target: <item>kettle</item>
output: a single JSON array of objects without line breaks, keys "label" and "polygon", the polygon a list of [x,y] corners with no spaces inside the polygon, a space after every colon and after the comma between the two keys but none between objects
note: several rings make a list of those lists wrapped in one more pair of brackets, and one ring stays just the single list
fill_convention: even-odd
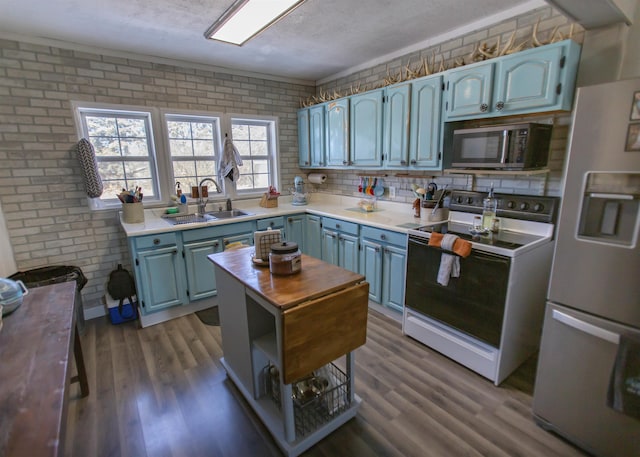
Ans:
[{"label": "kettle", "polygon": [[16,281],[4,278],[0,278],[0,306],[2,309],[2,316],[10,314],[22,304],[24,296],[28,294],[28,290],[21,280],[16,280]]}]

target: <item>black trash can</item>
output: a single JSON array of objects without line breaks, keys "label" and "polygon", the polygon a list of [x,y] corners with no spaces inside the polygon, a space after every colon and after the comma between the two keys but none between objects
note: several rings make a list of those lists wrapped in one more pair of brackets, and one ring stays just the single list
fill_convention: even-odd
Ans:
[{"label": "black trash can", "polygon": [[65,282],[76,281],[76,291],[77,313],[76,320],[79,333],[83,335],[85,328],[85,324],[82,299],[80,292],[87,282],[87,280],[82,271],[79,267],[71,266],[48,266],[16,273],[10,276],[9,279],[16,280],[21,280],[27,288],[36,287]]}]

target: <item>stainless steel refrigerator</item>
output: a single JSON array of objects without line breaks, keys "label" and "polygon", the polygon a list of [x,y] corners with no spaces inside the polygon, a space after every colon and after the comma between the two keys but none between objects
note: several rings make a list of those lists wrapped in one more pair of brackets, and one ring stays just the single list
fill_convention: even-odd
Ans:
[{"label": "stainless steel refrigerator", "polygon": [[538,424],[565,437],[590,453],[599,456],[640,456],[640,252],[639,243],[640,211],[640,79],[632,79],[578,89],[570,136],[568,160],[565,165],[564,189],[557,228],[557,239],[554,255],[534,391],[533,412]]}]

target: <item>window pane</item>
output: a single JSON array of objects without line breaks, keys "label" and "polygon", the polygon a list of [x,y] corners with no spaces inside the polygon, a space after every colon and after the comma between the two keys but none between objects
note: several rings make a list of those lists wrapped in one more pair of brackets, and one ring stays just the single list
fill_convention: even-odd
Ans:
[{"label": "window pane", "polygon": [[123,156],[134,157],[141,157],[148,156],[149,152],[147,143],[146,138],[142,139],[121,139],[120,144]]},{"label": "window pane", "polygon": [[264,160],[253,160],[253,173],[268,173],[269,171],[269,164]]},{"label": "window pane", "polygon": [[266,141],[267,137],[267,127],[263,125],[257,126],[259,125],[251,125],[249,128],[250,136],[251,140],[262,140]]},{"label": "window pane", "polygon": [[209,139],[207,140],[193,140],[193,150],[195,156],[214,156],[214,143]]},{"label": "window pane", "polygon": [[251,144],[247,141],[234,141],[234,145],[238,151],[241,156],[250,156],[251,154]]},{"label": "window pane", "polygon": [[95,152],[97,156],[102,156],[106,157],[113,156],[120,156],[120,146],[119,142],[117,138],[115,139],[103,137],[96,137],[90,136],[90,141],[94,147]]},{"label": "window pane", "polygon": [[120,137],[139,138],[146,138],[145,120],[141,119],[118,118],[117,122],[118,128],[118,133]]},{"label": "window pane", "polygon": [[249,138],[249,126],[247,125],[237,124],[233,124],[232,129],[232,135],[233,139],[237,141],[240,140],[248,140]]},{"label": "window pane", "polygon": [[177,179],[179,178],[192,177],[196,175],[195,167],[195,163],[192,161],[173,161],[173,176]]},{"label": "window pane", "polygon": [[128,180],[147,178],[147,179],[151,177],[151,172],[150,167],[148,162],[128,162],[124,164],[125,172],[126,176]]},{"label": "window pane", "polygon": [[255,157],[256,156],[264,156],[268,155],[268,145],[266,141],[252,141],[251,144],[251,155]]},{"label": "window pane", "polygon": [[193,132],[193,138],[198,139],[214,139],[213,125],[210,123],[205,123],[197,122],[192,124]]},{"label": "window pane", "polygon": [[192,144],[190,140],[185,140],[171,139],[170,144],[171,156],[192,156],[193,154],[192,148]]},{"label": "window pane", "polygon": [[254,174],[254,188],[259,189],[264,189],[268,188],[269,184],[269,175],[267,174]]},{"label": "window pane", "polygon": [[197,174],[201,179],[206,177],[215,178],[216,174],[215,169],[215,162],[211,161],[196,161],[196,166]]},{"label": "window pane", "polygon": [[[116,180],[120,180],[124,178],[124,167],[122,162],[118,161],[119,162],[98,162],[98,167],[99,173],[103,181]],[[123,183],[118,190],[118,192],[124,183]]]},{"label": "window pane", "polygon": [[254,186],[253,185],[253,175],[241,175],[238,180],[237,183],[237,189],[240,190],[253,190]]},{"label": "window pane", "polygon": [[117,136],[116,119],[112,117],[99,117],[87,116],[86,120],[88,131],[89,136],[108,136],[115,137]]},{"label": "window pane", "polygon": [[168,121],[167,124],[169,134],[169,138],[175,139],[176,138],[191,138],[190,123],[186,122]]}]

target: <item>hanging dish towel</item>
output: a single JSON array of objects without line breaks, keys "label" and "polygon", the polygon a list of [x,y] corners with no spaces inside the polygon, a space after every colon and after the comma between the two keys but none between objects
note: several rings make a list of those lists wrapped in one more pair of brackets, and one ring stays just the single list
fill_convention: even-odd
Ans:
[{"label": "hanging dish towel", "polygon": [[[443,286],[447,286],[449,281],[450,277],[459,277],[460,273],[460,265],[459,258],[457,255],[444,252],[441,255],[441,259],[440,266],[437,277],[437,282]],[[445,234],[442,239],[441,244],[441,248],[446,251],[453,252],[453,248],[458,236],[451,234]]]},{"label": "hanging dish towel", "polygon": [[225,140],[222,159],[220,162],[220,172],[223,178],[227,178],[232,181],[237,180],[240,174],[238,166],[242,166],[243,162],[237,149],[229,138],[227,136]]},{"label": "hanging dish towel", "polygon": [[81,166],[82,174],[88,196],[91,198],[97,198],[101,196],[103,192],[103,184],[100,176],[98,172],[98,167],[94,149],[91,143],[87,139],[83,138],[77,144],[77,155]]},{"label": "hanging dish towel", "polygon": [[613,409],[628,416],[640,419],[640,337],[629,334],[621,334],[613,370],[611,374],[607,397],[607,405]]}]

